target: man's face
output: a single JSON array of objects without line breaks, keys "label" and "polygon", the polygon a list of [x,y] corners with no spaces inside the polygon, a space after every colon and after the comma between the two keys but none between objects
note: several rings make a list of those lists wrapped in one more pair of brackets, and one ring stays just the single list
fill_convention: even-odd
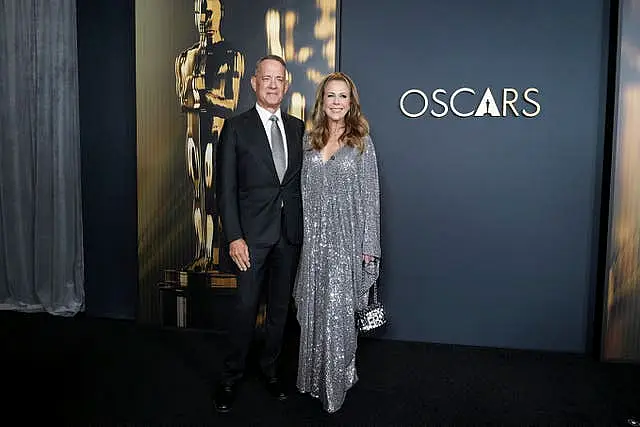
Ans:
[{"label": "man's face", "polygon": [[219,32],[222,12],[220,0],[195,0],[195,22],[199,32],[210,34]]},{"label": "man's face", "polygon": [[256,75],[252,77],[251,82],[252,87],[256,94],[257,102],[260,106],[273,112],[278,109],[287,89],[286,72],[284,67],[279,61],[268,59],[261,62],[257,70]]}]

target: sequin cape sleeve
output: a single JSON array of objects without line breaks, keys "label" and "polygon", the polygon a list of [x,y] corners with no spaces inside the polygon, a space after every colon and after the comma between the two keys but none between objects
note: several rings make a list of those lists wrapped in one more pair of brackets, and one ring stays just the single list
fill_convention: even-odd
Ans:
[{"label": "sequin cape sleeve", "polygon": [[365,265],[363,277],[363,282],[359,290],[360,295],[365,294],[378,278],[381,254],[380,235],[380,198],[378,168],[375,147],[371,139],[369,135],[365,139],[365,149],[362,156],[361,192],[363,211],[363,227],[364,233],[363,237],[362,254],[371,255],[376,258],[374,262]]},{"label": "sequin cape sleeve", "polygon": [[365,139],[365,150],[362,155],[362,167],[361,192],[363,204],[364,224],[363,254],[372,255],[379,259],[381,255],[380,242],[380,201],[379,182],[377,160],[375,148],[371,139],[368,135]]}]

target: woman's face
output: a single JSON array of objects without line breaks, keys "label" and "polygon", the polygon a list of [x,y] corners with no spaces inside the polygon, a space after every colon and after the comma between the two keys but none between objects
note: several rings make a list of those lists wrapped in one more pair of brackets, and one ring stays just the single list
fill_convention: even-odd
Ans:
[{"label": "woman's face", "polygon": [[330,121],[337,122],[342,122],[350,107],[351,103],[349,86],[343,80],[332,80],[327,83],[324,90],[324,112]]}]

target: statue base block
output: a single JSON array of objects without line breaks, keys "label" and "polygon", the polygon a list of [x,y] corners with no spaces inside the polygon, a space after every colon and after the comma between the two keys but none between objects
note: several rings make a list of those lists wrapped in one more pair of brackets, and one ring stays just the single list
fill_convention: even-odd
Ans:
[{"label": "statue base block", "polygon": [[160,290],[162,305],[162,325],[168,327],[199,329],[222,332],[226,332],[232,309],[232,299],[237,287],[236,275],[213,271],[197,272],[171,269],[163,270],[163,280],[157,284]]}]

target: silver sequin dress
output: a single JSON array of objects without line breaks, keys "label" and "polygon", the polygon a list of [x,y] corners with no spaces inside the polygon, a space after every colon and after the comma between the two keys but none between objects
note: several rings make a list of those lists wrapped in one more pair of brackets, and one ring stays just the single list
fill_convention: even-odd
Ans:
[{"label": "silver sequin dress", "polygon": [[379,265],[377,261],[363,266],[362,254],[368,254],[380,259],[379,192],[377,161],[374,146],[369,135],[365,139],[365,151],[361,154],[357,148],[347,146],[340,148],[331,159],[324,162],[319,152],[311,149],[308,136],[305,136],[301,179],[304,223],[304,238],[294,290],[297,318],[301,328],[297,384],[298,390],[320,399],[326,411],[335,412],[342,406],[347,392],[358,380],[355,363],[357,340],[354,311],[366,303],[369,288],[378,277]]}]

